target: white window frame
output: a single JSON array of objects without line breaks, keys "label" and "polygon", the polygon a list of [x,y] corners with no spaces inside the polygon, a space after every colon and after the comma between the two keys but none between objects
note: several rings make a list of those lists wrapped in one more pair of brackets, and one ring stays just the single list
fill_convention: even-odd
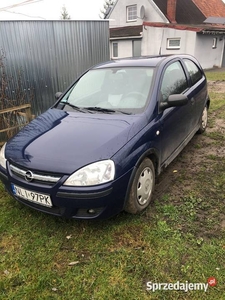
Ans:
[{"label": "white window frame", "polygon": [[[180,49],[181,42],[181,38],[167,38],[167,49],[178,50]],[[170,45],[171,40],[172,41],[178,41],[179,43],[180,44],[176,46],[174,45]]]},{"label": "white window frame", "polygon": [[[119,57],[118,54],[118,50],[119,46],[118,48],[118,42],[112,42],[112,57],[114,58],[118,58]],[[114,45],[117,45],[117,56],[113,55],[115,54],[114,51]]]},{"label": "white window frame", "polygon": [[[127,22],[132,22],[137,21],[137,4],[133,4],[135,5],[130,5],[126,7],[126,18]],[[134,16],[133,12],[130,12],[130,10],[134,10],[136,11],[136,15]],[[130,16],[131,13],[132,18],[129,18]]]}]

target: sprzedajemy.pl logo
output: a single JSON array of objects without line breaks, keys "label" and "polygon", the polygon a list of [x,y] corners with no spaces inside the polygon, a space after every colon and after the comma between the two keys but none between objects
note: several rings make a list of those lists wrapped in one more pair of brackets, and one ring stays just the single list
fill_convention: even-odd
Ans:
[{"label": "sprzedajemy.pl logo", "polygon": [[184,291],[184,292],[201,290],[205,292],[206,292],[209,286],[213,287],[214,286],[217,284],[216,278],[214,277],[210,277],[209,279],[208,277],[207,283],[192,283],[187,281],[183,282],[178,281],[174,283],[157,283],[149,281],[146,284],[147,288],[145,289],[148,291],[154,292],[158,290],[163,290],[174,291],[172,290],[179,291]]}]

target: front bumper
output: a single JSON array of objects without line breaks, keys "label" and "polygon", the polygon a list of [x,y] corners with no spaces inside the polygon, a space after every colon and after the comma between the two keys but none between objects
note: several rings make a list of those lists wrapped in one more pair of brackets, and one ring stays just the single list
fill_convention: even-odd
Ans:
[{"label": "front bumper", "polygon": [[[58,182],[53,185],[49,186],[45,184],[28,182],[24,179],[15,176],[9,169],[6,170],[0,167],[0,178],[9,194],[13,196],[18,201],[34,209],[53,215],[67,218],[82,219],[103,219],[108,218],[118,213],[123,210],[127,188],[132,170],[131,170],[121,177],[112,182],[96,186],[88,187],[70,187],[62,185],[66,178],[64,175]],[[39,204],[25,200],[13,194],[11,185],[12,183],[24,189],[50,195],[53,206],[49,207],[43,206]]]}]

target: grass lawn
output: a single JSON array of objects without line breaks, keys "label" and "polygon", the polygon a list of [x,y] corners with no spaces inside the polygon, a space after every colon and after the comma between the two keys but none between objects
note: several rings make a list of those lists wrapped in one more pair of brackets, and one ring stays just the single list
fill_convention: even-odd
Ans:
[{"label": "grass lawn", "polygon": [[[180,155],[165,171],[158,180],[153,204],[141,215],[135,216],[124,213],[105,221],[84,221],[66,220],[43,214],[30,209],[18,203],[7,194],[0,182],[0,299],[14,299],[18,300],[47,299],[83,300],[92,299],[102,300],[113,299],[123,300],[168,299],[204,299],[221,300],[225,299],[225,134],[225,90],[217,89],[215,84],[210,86],[211,108],[209,112],[209,126],[207,132],[202,135],[196,135]],[[216,278],[216,285],[208,287],[207,291],[178,291],[167,290],[147,291],[147,282],[158,283],[206,283],[210,277]],[[207,77],[211,80],[220,80],[225,77],[225,73],[208,72]]]}]

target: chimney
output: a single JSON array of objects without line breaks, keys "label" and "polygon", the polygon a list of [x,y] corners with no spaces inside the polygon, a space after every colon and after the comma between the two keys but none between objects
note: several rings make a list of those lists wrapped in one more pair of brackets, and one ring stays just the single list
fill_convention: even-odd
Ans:
[{"label": "chimney", "polygon": [[167,0],[167,16],[170,22],[173,23],[177,23],[176,20],[176,8],[177,0]]}]

